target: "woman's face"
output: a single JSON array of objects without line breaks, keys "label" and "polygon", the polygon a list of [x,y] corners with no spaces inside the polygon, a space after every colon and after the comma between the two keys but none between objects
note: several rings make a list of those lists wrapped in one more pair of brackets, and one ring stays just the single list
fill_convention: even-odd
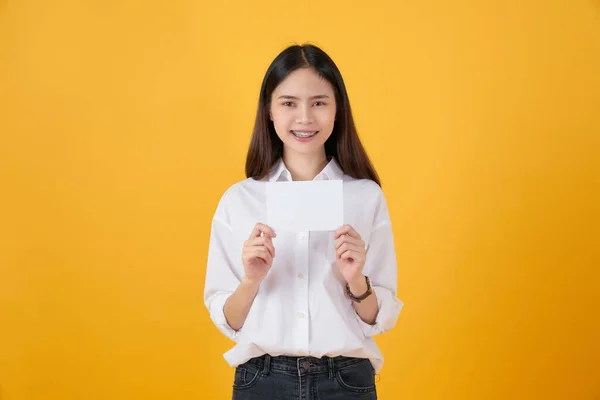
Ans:
[{"label": "woman's face", "polygon": [[335,123],[336,109],[335,97],[332,85],[326,80],[318,75],[313,68],[301,68],[288,75],[276,88],[272,94],[270,106],[270,117],[273,122],[278,137],[282,140],[284,147],[284,152],[308,155],[324,151],[324,144],[331,134]]}]

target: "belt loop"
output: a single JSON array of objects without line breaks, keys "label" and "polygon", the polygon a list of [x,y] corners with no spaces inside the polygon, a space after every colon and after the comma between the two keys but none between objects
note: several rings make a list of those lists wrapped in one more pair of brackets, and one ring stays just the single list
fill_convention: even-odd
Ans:
[{"label": "belt loop", "polygon": [[263,376],[267,376],[268,375],[270,371],[271,357],[269,354],[266,354],[264,358],[263,372]]},{"label": "belt loop", "polygon": [[333,358],[328,357],[330,358],[327,359],[328,361],[329,379],[334,379],[335,375],[335,366]]}]

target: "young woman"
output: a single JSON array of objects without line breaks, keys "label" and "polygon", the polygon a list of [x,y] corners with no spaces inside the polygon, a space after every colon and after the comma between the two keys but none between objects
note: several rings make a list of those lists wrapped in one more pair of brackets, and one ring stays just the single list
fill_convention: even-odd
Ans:
[{"label": "young woman", "polygon": [[[204,298],[212,320],[221,331],[237,344],[223,356],[235,370],[233,386],[233,400],[293,399],[377,399],[374,375],[381,369],[383,358],[372,336],[390,330],[396,323],[402,304],[396,297],[397,267],[390,217],[378,177],[360,141],[354,124],[347,92],[340,72],[329,56],[315,45],[290,46],[279,54],[268,68],[261,87],[258,110],[246,162],[246,179],[231,186],[222,196],[213,218],[209,248]],[[310,232],[278,233],[264,223],[266,216],[266,181],[343,180],[344,224],[334,232]]]}]

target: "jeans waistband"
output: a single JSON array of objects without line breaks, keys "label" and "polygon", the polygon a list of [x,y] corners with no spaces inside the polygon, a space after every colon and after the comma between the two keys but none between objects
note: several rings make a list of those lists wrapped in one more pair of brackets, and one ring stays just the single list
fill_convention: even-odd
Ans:
[{"label": "jeans waistband", "polygon": [[344,357],[346,356],[326,357],[319,358],[308,356],[305,357],[279,356],[274,357],[266,354],[262,356],[250,359],[247,363],[253,364],[263,371],[265,375],[272,371],[277,371],[296,375],[319,374],[328,373],[330,378],[334,377],[337,370],[369,359],[362,358]]}]

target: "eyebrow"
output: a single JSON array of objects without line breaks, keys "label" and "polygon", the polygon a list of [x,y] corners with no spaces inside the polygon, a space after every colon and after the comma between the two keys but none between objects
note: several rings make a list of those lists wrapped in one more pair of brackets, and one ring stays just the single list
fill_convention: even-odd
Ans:
[{"label": "eyebrow", "polygon": [[[281,95],[283,96],[279,96],[278,99],[288,99],[299,100],[299,98],[294,96],[288,95]],[[318,95],[310,97],[311,100],[318,99],[322,99],[329,98],[329,96],[322,94],[323,95]]]}]

